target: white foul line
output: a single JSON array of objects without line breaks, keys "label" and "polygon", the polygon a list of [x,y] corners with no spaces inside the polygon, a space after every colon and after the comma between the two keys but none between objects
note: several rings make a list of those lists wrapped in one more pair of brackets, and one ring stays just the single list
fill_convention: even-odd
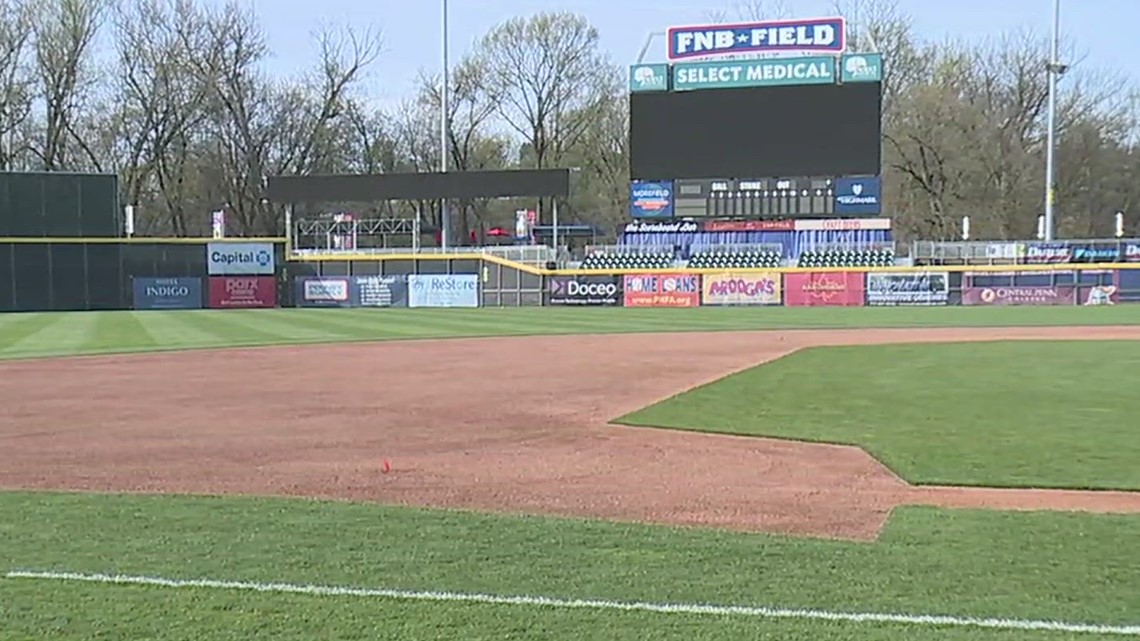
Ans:
[{"label": "white foul line", "polygon": [[696,604],[675,604],[584,599],[567,599],[537,596],[507,596],[487,594],[328,586],[213,580],[209,579],[181,580],[158,577],[37,571],[10,571],[5,574],[6,579],[28,579],[176,588],[216,589],[326,596],[372,597],[407,600],[529,606],[553,608],[577,608],[683,614],[817,620],[859,623],[891,623],[915,625],[969,627],[1009,630],[1047,631],[1131,636],[1140,636],[1140,625],[1109,625],[1038,620],[963,617],[932,615],[840,612],[826,610]]}]

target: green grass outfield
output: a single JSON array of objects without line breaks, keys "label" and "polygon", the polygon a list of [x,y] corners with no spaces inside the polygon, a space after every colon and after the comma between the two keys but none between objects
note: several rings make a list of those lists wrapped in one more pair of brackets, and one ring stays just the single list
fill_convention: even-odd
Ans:
[{"label": "green grass outfield", "polygon": [[780,307],[667,309],[581,308],[533,308],[334,310],[318,309],[230,310],[0,314],[0,358],[13,358],[193,348],[426,338],[550,334],[682,331],[705,331],[806,328],[1098,325],[1140,324],[1140,304],[1097,307],[791,308]]},{"label": "green grass outfield", "polygon": [[[1139,624],[1140,560],[1123,542],[1135,538],[1140,518],[900,508],[878,543],[858,543],[559,519],[517,517],[302,500],[96,496],[38,493],[0,493],[0,563],[4,568],[237,581],[664,603],[811,608],[838,612],[923,614],[1078,622],[1118,626]],[[592,641],[596,639],[953,640],[1090,639],[1103,635],[1016,630],[1000,631],[918,623],[836,622],[719,614],[710,615],[393,599],[380,597],[297,595],[207,588],[187,589],[0,578],[0,639],[111,639],[536,639]]]},{"label": "green grass outfield", "polygon": [[1140,489],[1140,396],[1136,392],[1136,372],[1140,370],[1140,341],[1021,341],[920,345],[851,346],[808,349],[695,389],[617,420],[621,423],[859,445],[911,483],[1055,488]]},{"label": "green grass outfield", "polygon": [[[0,639],[143,639],[188,641],[201,639],[442,640],[540,639],[553,641],[758,639],[776,641],[1006,641],[1140,638],[1140,561],[1128,544],[1140,531],[1140,516],[898,509],[877,543],[855,543],[677,528],[285,499],[212,498],[0,492]],[[1140,324],[1140,306],[1088,308],[800,309],[781,308],[664,310],[588,309],[375,310],[282,310],[0,315],[0,358],[230,346],[459,336],[790,328]],[[178,588],[6,577],[12,570],[136,575],[155,578],[236,581],[265,590],[267,583],[598,600],[603,607],[463,602],[436,593],[426,600],[354,595],[332,596],[215,587]],[[801,618],[772,618],[769,612],[672,612],[614,607],[632,601],[794,609]],[[834,612],[907,615],[911,623],[820,619]],[[1048,620],[1118,628],[1088,632],[1042,630]],[[1009,619],[993,630],[956,625],[967,617]],[[923,614],[952,617],[942,623],[918,618]]]}]

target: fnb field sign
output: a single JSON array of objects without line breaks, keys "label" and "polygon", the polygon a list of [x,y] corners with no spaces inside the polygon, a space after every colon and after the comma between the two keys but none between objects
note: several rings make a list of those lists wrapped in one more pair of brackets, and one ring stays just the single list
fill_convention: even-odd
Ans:
[{"label": "fnb field sign", "polygon": [[737,24],[672,27],[668,29],[668,57],[669,61],[717,56],[757,53],[818,52],[841,53],[845,48],[845,20],[839,17],[768,21]]}]

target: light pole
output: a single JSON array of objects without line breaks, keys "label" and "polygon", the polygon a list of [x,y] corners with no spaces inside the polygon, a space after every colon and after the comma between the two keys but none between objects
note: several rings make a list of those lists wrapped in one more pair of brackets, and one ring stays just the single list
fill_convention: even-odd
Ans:
[{"label": "light pole", "polygon": [[[441,85],[440,136],[440,171],[446,173],[448,169],[448,149],[449,120],[448,114],[449,106],[449,63],[448,40],[448,0],[441,0],[441,44],[442,62]],[[449,235],[450,219],[447,198],[442,198],[441,203],[441,249],[446,253],[449,241]]]},{"label": "light pole", "polygon": [[1048,242],[1054,240],[1055,158],[1056,101],[1057,83],[1060,76],[1067,71],[1067,66],[1059,62],[1060,22],[1060,0],[1054,0],[1050,59],[1046,66],[1048,77],[1047,132],[1044,231],[1044,240]]}]

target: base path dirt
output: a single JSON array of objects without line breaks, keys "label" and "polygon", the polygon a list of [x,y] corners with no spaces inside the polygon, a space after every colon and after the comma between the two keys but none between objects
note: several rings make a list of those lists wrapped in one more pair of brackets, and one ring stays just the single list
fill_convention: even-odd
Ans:
[{"label": "base path dirt", "polygon": [[857,539],[875,538],[891,509],[900,504],[976,507],[1140,512],[1140,493],[910,487],[858,448],[609,425],[607,421],[693,387],[808,346],[850,344],[1018,339],[1140,339],[1140,327],[789,331],[540,337],[426,341],[128,355],[0,363],[0,487],[108,491],[305,496],[694,525]]}]

